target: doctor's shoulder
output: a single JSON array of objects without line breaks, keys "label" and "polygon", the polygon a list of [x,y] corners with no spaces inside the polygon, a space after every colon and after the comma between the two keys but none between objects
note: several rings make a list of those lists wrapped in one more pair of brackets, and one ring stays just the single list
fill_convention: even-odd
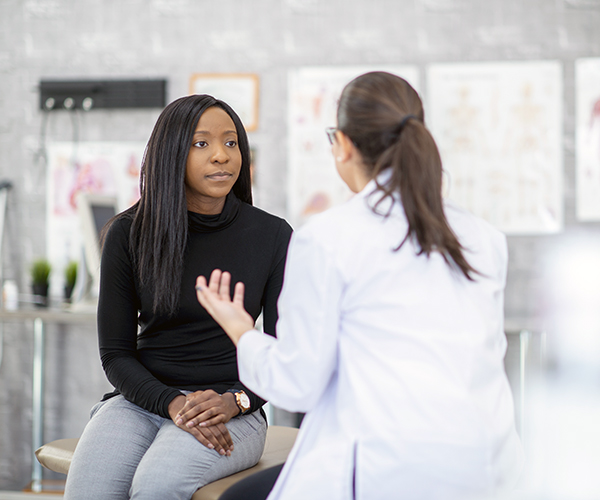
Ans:
[{"label": "doctor's shoulder", "polygon": [[320,246],[332,249],[337,247],[349,245],[361,237],[360,223],[359,222],[360,214],[351,203],[348,202],[331,208],[323,212],[313,215],[301,226],[295,229],[295,239],[308,240],[312,240]]},{"label": "doctor's shoulder", "polygon": [[462,246],[466,249],[465,257],[469,258],[469,254],[476,253],[484,253],[489,255],[501,266],[506,266],[508,258],[507,240],[505,234],[499,230],[490,223],[482,218],[473,214],[450,200],[446,200],[444,204],[444,208],[447,219]]}]

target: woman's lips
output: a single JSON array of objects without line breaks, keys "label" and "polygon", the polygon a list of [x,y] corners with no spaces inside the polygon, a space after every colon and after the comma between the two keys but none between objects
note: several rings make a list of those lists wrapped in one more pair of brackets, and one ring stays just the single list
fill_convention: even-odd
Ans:
[{"label": "woman's lips", "polygon": [[206,176],[208,178],[212,180],[221,181],[229,180],[232,176],[232,174],[225,172],[219,172],[211,174],[210,174]]}]

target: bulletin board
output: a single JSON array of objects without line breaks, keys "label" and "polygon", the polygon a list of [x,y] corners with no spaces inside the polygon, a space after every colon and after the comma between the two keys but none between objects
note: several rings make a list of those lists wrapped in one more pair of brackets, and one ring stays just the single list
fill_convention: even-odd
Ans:
[{"label": "bulletin board", "polygon": [[514,234],[539,234],[560,232],[563,227],[563,107],[562,66],[558,61],[448,64],[431,65],[427,72],[428,92],[428,124],[439,147],[445,172],[445,191],[450,198],[473,213],[485,219],[504,232]]},{"label": "bulletin board", "polygon": [[578,219],[582,221],[600,221],[600,58],[584,58],[576,60],[575,67],[576,112],[576,210]]},{"label": "bulletin board", "polygon": [[370,71],[386,71],[404,77],[418,92],[419,88],[419,72],[416,66],[394,65],[390,66],[301,67],[288,71],[288,159],[287,218],[294,227],[298,227],[315,214],[348,200],[353,195],[337,174],[329,143],[325,133],[325,127],[336,126],[336,113],[338,100],[345,85],[357,76]]},{"label": "bulletin board", "polygon": [[255,74],[221,73],[213,73],[209,74],[195,74],[190,77],[190,94],[208,94],[227,103],[237,113],[248,132],[255,131],[258,127],[259,120],[258,116],[259,100],[259,77]]},{"label": "bulletin board", "polygon": [[[70,142],[57,142],[48,144],[47,206],[47,255],[53,267],[53,274],[57,277],[51,280],[52,285],[57,287],[62,286],[63,269],[69,260],[80,260],[82,243],[77,212],[77,194],[81,192],[116,197],[121,211],[133,205],[139,198],[139,176],[145,143],[131,142],[84,142],[75,144]],[[62,292],[58,289],[53,292],[58,295]]]}]

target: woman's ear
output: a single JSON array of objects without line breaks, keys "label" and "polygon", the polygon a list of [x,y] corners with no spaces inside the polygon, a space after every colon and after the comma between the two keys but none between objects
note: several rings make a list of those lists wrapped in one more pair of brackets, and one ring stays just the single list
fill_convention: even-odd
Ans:
[{"label": "woman's ear", "polygon": [[369,180],[366,176],[361,154],[350,138],[341,131],[336,131],[336,139],[332,148],[332,152],[334,156],[337,170],[341,178],[354,194],[362,190]]},{"label": "woman's ear", "polygon": [[336,161],[341,162],[346,162],[358,153],[354,145],[349,137],[341,131],[337,130],[336,133],[336,140],[333,146],[333,153]]}]

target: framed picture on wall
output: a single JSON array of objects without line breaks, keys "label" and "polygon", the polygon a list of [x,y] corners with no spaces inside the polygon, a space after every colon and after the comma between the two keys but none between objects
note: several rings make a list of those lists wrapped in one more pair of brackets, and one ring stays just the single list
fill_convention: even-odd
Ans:
[{"label": "framed picture on wall", "polygon": [[258,128],[259,79],[258,75],[254,74],[226,73],[210,73],[208,74],[193,74],[190,79],[190,94],[209,94],[229,104],[236,112],[240,117],[247,131],[251,132]]}]

